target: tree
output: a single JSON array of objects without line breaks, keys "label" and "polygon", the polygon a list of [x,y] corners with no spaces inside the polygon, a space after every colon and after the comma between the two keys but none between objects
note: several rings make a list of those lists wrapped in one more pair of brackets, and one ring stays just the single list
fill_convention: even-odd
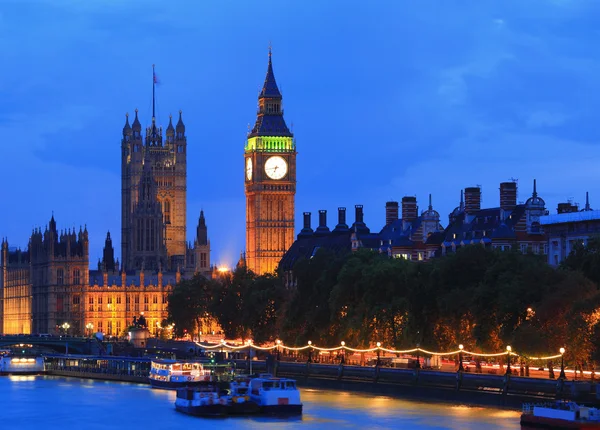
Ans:
[{"label": "tree", "polygon": [[223,330],[227,338],[234,339],[239,338],[246,339],[249,335],[250,331],[249,322],[252,315],[248,308],[244,303],[247,299],[256,275],[244,265],[239,265],[232,273],[220,277],[216,284],[215,292],[209,307],[209,313],[215,317]]},{"label": "tree", "polygon": [[210,311],[210,306],[215,288],[214,283],[202,275],[196,274],[193,278],[181,281],[177,284],[168,298],[167,311],[168,309],[168,320],[174,324],[175,333],[179,336],[183,336],[185,332],[194,333],[201,327],[201,319],[205,317]]},{"label": "tree", "polygon": [[580,242],[575,244],[575,245],[571,252],[563,262],[561,267],[568,269],[582,272],[587,278],[594,282],[597,286],[600,285],[600,236],[596,235],[589,238],[586,247]]}]

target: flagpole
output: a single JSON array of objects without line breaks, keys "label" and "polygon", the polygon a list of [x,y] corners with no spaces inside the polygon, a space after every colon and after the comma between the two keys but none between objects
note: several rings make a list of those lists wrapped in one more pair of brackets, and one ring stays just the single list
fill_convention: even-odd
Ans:
[{"label": "flagpole", "polygon": [[152,79],[153,83],[153,87],[152,91],[153,97],[152,101],[153,105],[152,107],[153,109],[152,116],[153,122],[155,119],[155,89],[156,79],[155,70],[155,66],[153,63],[152,67],[153,71],[153,77]]}]

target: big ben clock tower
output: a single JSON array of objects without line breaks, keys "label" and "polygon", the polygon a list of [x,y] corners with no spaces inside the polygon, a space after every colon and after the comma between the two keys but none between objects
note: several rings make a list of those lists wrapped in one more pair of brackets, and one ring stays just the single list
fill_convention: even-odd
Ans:
[{"label": "big ben clock tower", "polygon": [[296,176],[296,150],[294,138],[283,119],[282,97],[275,80],[271,58],[270,48],[267,74],[259,98],[259,109],[255,125],[247,138],[244,163],[245,173],[246,215],[246,263],[248,268],[259,275],[275,271],[282,257],[294,241],[294,227]]}]

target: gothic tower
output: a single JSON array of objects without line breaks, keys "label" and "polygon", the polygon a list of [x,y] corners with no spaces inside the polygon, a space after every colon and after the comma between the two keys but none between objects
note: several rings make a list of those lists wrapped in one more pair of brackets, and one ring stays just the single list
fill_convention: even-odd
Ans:
[{"label": "gothic tower", "polygon": [[259,108],[255,125],[247,137],[244,160],[246,205],[246,260],[248,268],[258,274],[262,274],[275,271],[279,262],[294,240],[294,223],[296,180],[296,150],[295,141],[283,118],[282,97],[274,77],[270,48],[267,74],[258,99]]},{"label": "gothic tower", "polygon": [[[153,66],[153,96],[151,125],[146,129],[145,142],[142,141],[141,126],[136,108],[134,121],[130,127],[128,115],[123,129],[122,148],[122,233],[121,241],[122,251],[121,260],[124,269],[141,269],[137,245],[131,242],[136,227],[133,223],[132,215],[138,203],[139,190],[146,159],[155,182],[155,198],[161,208],[164,233],[164,240],[167,252],[166,265],[173,270],[185,264],[186,242],[186,235],[187,143],[181,110],[179,113],[179,120],[174,128],[171,115],[166,132],[166,140],[163,141],[162,127],[157,126],[155,107],[155,87],[157,82]],[[162,258],[158,253],[152,258],[156,260]]]}]

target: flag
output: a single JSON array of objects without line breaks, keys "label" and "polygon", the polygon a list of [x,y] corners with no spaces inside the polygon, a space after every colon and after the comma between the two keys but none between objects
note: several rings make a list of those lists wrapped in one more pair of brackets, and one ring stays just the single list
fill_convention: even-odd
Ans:
[{"label": "flag", "polygon": [[154,84],[158,84],[160,83],[157,76],[155,72],[153,72],[153,82]]}]

